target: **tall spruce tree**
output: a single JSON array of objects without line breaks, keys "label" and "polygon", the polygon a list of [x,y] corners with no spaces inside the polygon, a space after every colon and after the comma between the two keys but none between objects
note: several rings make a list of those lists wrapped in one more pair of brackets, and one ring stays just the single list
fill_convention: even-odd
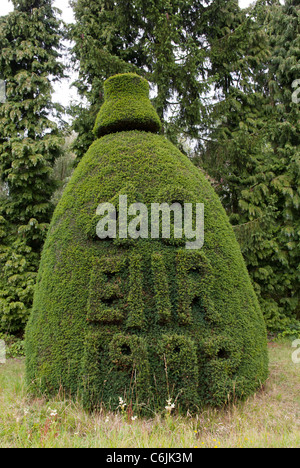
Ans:
[{"label": "tall spruce tree", "polygon": [[286,0],[284,5],[278,5],[274,8],[272,18],[270,22],[270,36],[273,52],[269,67],[270,79],[269,83],[271,102],[274,117],[274,121],[270,131],[270,136],[273,152],[276,157],[276,167],[275,176],[272,182],[272,187],[277,196],[278,224],[279,259],[282,267],[278,269],[278,276],[280,287],[280,307],[288,317],[293,316],[300,318],[300,169],[300,101],[297,97],[297,90],[300,86],[300,0]]},{"label": "tall spruce tree", "polygon": [[[270,278],[274,277],[271,259],[278,248],[274,232],[276,228],[273,218],[276,209],[268,186],[273,176],[270,161],[272,151],[266,133],[267,111],[268,97],[264,95],[265,71],[270,55],[270,46],[266,29],[261,26],[253,12],[249,11],[243,27],[248,27],[249,35],[240,27],[240,53],[234,55],[235,47],[228,51],[224,48],[216,51],[216,67],[221,68],[220,79],[215,83],[216,103],[211,114],[212,121],[216,124],[211,126],[207,144],[202,148],[201,163],[211,177],[233,224],[242,248],[245,259],[266,318],[270,312],[266,309],[272,305],[266,298],[270,293]],[[259,50],[259,54],[245,54],[247,46],[253,50]],[[229,52],[233,59],[228,63],[225,58]],[[228,46],[229,50],[232,39],[228,38]],[[271,301],[273,307],[276,302]]]},{"label": "tall spruce tree", "polygon": [[[76,144],[77,155],[81,158],[93,140],[91,129],[103,96],[103,80],[116,73],[133,71],[144,76],[153,86],[156,96],[153,103],[164,125],[164,131],[171,140],[179,146],[183,134],[187,138],[202,140],[207,132],[209,93],[212,82],[230,75],[232,79],[236,70],[230,70],[230,63],[233,57],[236,63],[247,50],[249,33],[249,21],[239,7],[237,0],[194,0],[152,1],[139,0],[132,2],[103,0],[74,0],[72,4],[75,12],[76,22],[70,29],[70,38],[74,41],[73,56],[75,63],[79,64],[79,79],[76,84],[81,95],[87,98],[89,106],[75,109],[76,118],[74,128],[79,135]],[[222,63],[218,59],[223,48],[227,51],[222,56]],[[257,50],[260,54],[260,44],[256,43]],[[255,55],[253,48],[250,53]]]},{"label": "tall spruce tree", "polygon": [[0,105],[0,175],[4,190],[0,210],[0,256],[1,270],[0,283],[0,330],[15,332],[23,328],[28,316],[31,305],[39,257],[52,211],[51,197],[55,188],[51,174],[53,165],[60,152],[60,139],[58,127],[53,120],[53,116],[58,108],[51,101],[52,85],[50,79],[60,79],[63,75],[63,67],[60,61],[61,22],[57,17],[58,12],[52,7],[52,0],[13,0],[14,11],[0,21],[0,78],[6,81],[6,102]]}]

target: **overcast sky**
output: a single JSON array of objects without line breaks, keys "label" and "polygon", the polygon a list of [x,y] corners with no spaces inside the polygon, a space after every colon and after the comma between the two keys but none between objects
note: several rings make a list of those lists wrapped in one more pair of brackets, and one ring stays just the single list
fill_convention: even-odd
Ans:
[{"label": "overcast sky", "polygon": [[[55,93],[53,97],[54,101],[58,102],[65,106],[67,106],[72,101],[77,100],[77,95],[75,89],[73,88],[70,89],[70,80],[63,80],[63,82],[56,84],[55,89]],[[62,19],[67,23],[73,22],[74,18],[72,9],[69,5],[69,0],[54,0],[54,6],[62,10]],[[13,10],[13,6],[11,0],[1,0],[0,15],[1,16],[5,15]],[[244,8],[253,3],[253,0],[239,0],[240,6]]]}]

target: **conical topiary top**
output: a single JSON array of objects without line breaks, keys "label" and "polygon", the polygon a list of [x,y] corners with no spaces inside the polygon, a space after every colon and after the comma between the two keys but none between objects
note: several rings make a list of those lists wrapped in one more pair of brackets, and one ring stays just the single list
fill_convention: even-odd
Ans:
[{"label": "conical topiary top", "polygon": [[95,123],[94,132],[98,138],[106,134],[127,130],[142,130],[157,133],[161,130],[161,123],[159,118],[149,99],[149,83],[143,78],[133,73],[114,75],[106,81],[104,85],[105,95],[105,101],[99,113]]}]

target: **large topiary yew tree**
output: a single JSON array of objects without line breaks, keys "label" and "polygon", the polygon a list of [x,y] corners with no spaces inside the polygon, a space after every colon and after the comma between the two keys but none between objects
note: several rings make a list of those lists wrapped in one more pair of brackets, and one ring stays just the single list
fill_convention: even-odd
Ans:
[{"label": "large topiary yew tree", "polygon": [[[62,388],[69,394],[82,397],[87,408],[102,407],[116,409],[120,396],[131,406],[150,411],[164,408],[167,400],[177,401],[175,406],[195,411],[204,404],[222,405],[234,397],[242,398],[254,392],[266,379],[268,372],[266,332],[263,317],[235,236],[220,201],[204,175],[169,141],[159,133],[161,124],[148,98],[149,88],[146,79],[132,73],[113,76],[105,83],[105,102],[97,118],[94,133],[97,138],[77,167],[55,211],[43,251],[32,312],[26,329],[27,381],[40,390],[53,394]],[[146,220],[154,204],[204,204],[205,236],[203,248],[188,250],[184,239],[171,230],[170,236],[151,236],[152,230],[146,228],[146,235],[121,236],[119,231],[128,225],[119,206],[120,196],[127,196],[128,205],[138,202],[147,208]],[[102,221],[98,208],[103,202],[118,209],[114,220],[118,225],[118,236],[99,236],[97,228]],[[128,223],[137,222],[128,214]]]}]

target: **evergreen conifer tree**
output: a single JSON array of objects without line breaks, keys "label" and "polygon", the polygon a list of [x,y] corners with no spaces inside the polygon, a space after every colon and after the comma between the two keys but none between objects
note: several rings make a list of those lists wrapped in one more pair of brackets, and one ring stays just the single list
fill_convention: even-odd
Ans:
[{"label": "evergreen conifer tree", "polygon": [[58,79],[63,76],[63,66],[60,62],[61,21],[57,17],[57,12],[52,6],[52,0],[13,0],[14,11],[0,21],[0,78],[6,81],[6,102],[0,105],[0,175],[5,194],[1,201],[0,214],[0,257],[1,267],[0,290],[0,330],[15,332],[23,328],[28,316],[31,305],[40,253],[52,212],[51,197],[55,188],[51,175],[52,167],[56,158],[60,152],[60,139],[58,125],[52,120],[56,110],[60,109],[51,102],[52,85],[50,79]]},{"label": "evergreen conifer tree", "polygon": [[[225,79],[224,66],[228,75],[232,77],[236,70],[230,71],[230,62],[234,58],[236,64],[249,45],[247,41],[249,24],[245,14],[240,10],[237,0],[218,0],[210,1],[198,0],[152,1],[138,0],[130,3],[123,1],[73,0],[76,22],[70,29],[70,38],[74,41],[73,56],[75,63],[79,64],[79,79],[76,84],[81,95],[87,98],[90,107],[74,109],[76,118],[74,128],[78,135],[75,150],[80,159],[94,139],[91,131],[99,106],[99,97],[103,97],[103,80],[116,73],[135,72],[143,76],[151,83],[156,95],[153,103],[164,125],[164,131],[171,141],[179,146],[182,135],[188,138],[201,140],[205,137],[208,124],[208,94],[212,83],[217,80]],[[258,52],[262,49],[257,42]],[[256,54],[251,46],[251,54]]]},{"label": "evergreen conifer tree", "polygon": [[300,101],[298,97],[300,85],[300,0],[286,0],[284,5],[277,5],[270,21],[270,37],[273,50],[272,59],[269,66],[271,79],[269,83],[272,108],[274,116],[270,130],[270,137],[273,151],[276,158],[276,167],[275,176],[272,181],[272,188],[277,196],[278,225],[279,259],[281,264],[278,270],[278,282],[281,287],[280,307],[287,317],[295,316],[300,318],[300,200]]}]

